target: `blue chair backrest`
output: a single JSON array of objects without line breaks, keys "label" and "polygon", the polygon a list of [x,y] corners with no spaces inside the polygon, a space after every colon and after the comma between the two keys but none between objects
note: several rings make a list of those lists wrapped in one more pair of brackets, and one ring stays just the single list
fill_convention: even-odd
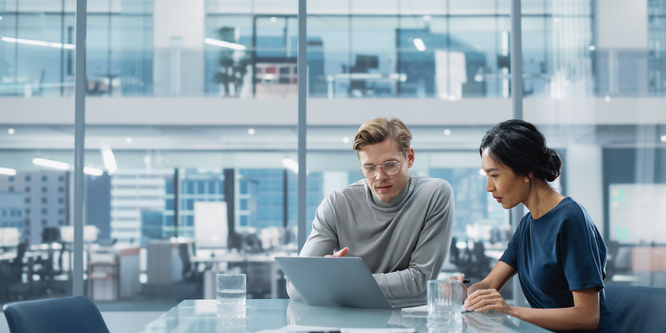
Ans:
[{"label": "blue chair backrest", "polygon": [[662,332],[666,331],[666,289],[662,288],[616,285],[606,285],[604,289],[605,290],[607,303],[620,329],[620,332]]},{"label": "blue chair backrest", "polygon": [[110,333],[96,305],[88,298],[84,296],[78,296],[76,297],[67,297],[18,302],[5,304],[3,308],[7,321],[11,333],[57,333],[66,332],[89,333]]}]

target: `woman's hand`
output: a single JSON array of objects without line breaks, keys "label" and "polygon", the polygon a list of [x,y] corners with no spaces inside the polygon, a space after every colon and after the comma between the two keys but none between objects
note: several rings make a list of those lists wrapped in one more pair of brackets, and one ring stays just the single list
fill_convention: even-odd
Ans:
[{"label": "woman's hand", "polygon": [[463,307],[468,311],[473,311],[480,312],[492,310],[510,315],[512,315],[513,309],[506,302],[497,290],[493,289],[479,289],[472,293],[463,304]]}]

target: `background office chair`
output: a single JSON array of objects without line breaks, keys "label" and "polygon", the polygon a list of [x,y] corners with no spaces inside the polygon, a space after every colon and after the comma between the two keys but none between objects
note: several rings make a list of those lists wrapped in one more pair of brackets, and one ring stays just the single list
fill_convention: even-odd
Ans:
[{"label": "background office chair", "polygon": [[666,326],[666,317],[662,314],[666,306],[666,289],[660,288],[618,285],[606,285],[604,289],[605,291],[607,303],[612,313],[615,320],[620,328],[620,332],[656,332],[663,331]]},{"label": "background office chair", "polygon": [[191,261],[189,244],[185,243],[178,243],[179,250],[179,254],[182,261],[183,268],[182,271],[183,280],[187,282],[203,282],[203,271],[199,270],[198,264]]},{"label": "background office chair", "polygon": [[3,308],[7,321],[11,333],[29,333],[33,332],[48,333],[73,332],[82,333],[110,333],[96,305],[88,298],[84,296],[78,296],[76,297],[67,297],[18,302],[5,304]]},{"label": "background office chair", "polygon": [[16,257],[10,261],[0,264],[0,275],[2,276],[0,286],[0,296],[5,299],[22,294],[25,291],[16,289],[21,289],[19,285],[23,285],[23,275],[26,270],[27,266],[24,261],[28,245],[28,242],[21,242],[16,249]]}]

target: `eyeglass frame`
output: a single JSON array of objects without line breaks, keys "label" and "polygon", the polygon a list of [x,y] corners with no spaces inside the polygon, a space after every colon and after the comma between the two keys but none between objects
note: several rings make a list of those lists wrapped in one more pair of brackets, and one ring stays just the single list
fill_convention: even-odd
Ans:
[{"label": "eyeglass frame", "polygon": [[[379,165],[384,173],[389,176],[397,175],[400,171],[400,166],[402,162],[393,160],[389,160]],[[359,170],[364,177],[367,178],[373,178],[377,176],[378,169],[378,165],[370,164],[366,164],[359,167]],[[397,165],[397,169],[394,173],[390,173],[386,170],[385,165],[388,163],[396,163]],[[375,168],[373,173],[372,176],[367,176],[364,171],[364,166],[371,166]]]}]

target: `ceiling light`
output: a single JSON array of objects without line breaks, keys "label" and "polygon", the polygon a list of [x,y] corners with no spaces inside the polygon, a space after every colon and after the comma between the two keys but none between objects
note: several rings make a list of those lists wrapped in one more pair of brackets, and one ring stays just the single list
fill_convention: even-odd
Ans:
[{"label": "ceiling light", "polygon": [[344,143],[348,143],[350,142],[350,138],[348,137],[343,137],[342,142]]},{"label": "ceiling light", "polygon": [[69,164],[67,163],[51,160],[39,158],[34,158],[32,162],[36,165],[52,168],[62,170],[69,170]]},{"label": "ceiling light", "polygon": [[0,16],[0,20],[4,19],[2,18],[4,17]]},{"label": "ceiling light", "polygon": [[16,132],[15,131],[13,128],[9,128],[7,132],[8,132],[8,134],[12,135]]},{"label": "ceiling light", "polygon": [[75,49],[75,45],[71,44],[66,44],[50,42],[34,40],[16,38],[8,37],[2,37],[1,40],[7,42],[31,45],[38,46],[43,46],[56,48]]},{"label": "ceiling light", "polygon": [[96,176],[101,176],[103,175],[103,171],[101,169],[90,167],[84,167],[84,173],[89,175]]},{"label": "ceiling light", "polygon": [[109,175],[112,175],[117,169],[117,165],[113,152],[109,146],[104,144],[101,148],[101,152],[104,165],[107,170]]},{"label": "ceiling light", "polygon": [[666,142],[666,135],[662,135],[660,138],[661,142]]},{"label": "ceiling light", "polygon": [[590,45],[589,48],[590,51],[595,51],[596,47],[594,45]]},{"label": "ceiling light", "polygon": [[418,38],[417,38],[413,40],[413,42],[418,51],[424,51],[426,48],[422,39]]},{"label": "ceiling light", "polygon": [[254,135],[256,132],[254,128],[249,128],[247,132],[248,132],[249,135]]},{"label": "ceiling light", "polygon": [[606,103],[610,103],[611,101],[611,97],[608,95],[605,96],[605,101]]},{"label": "ceiling light", "polygon": [[0,167],[0,174],[12,176],[16,175],[16,171],[15,169],[7,168]]},{"label": "ceiling light", "polygon": [[449,129],[445,129],[443,132],[443,134],[447,136],[451,134],[451,130]]},{"label": "ceiling light", "polygon": [[218,46],[232,49],[237,50],[246,50],[247,46],[235,43],[228,42],[210,38],[205,38],[204,41],[206,44]]},{"label": "ceiling light", "polygon": [[554,23],[559,23],[560,22],[560,18],[558,17],[554,17],[553,20]]},{"label": "ceiling light", "polygon": [[277,18],[275,17],[271,17],[270,20],[272,22],[276,22]]},{"label": "ceiling light", "polygon": [[424,15],[423,18],[424,21],[429,21],[431,20],[431,16],[429,15]]},{"label": "ceiling light", "polygon": [[127,137],[125,140],[125,142],[129,144],[132,143],[133,139],[131,137]]},{"label": "ceiling light", "polygon": [[298,173],[299,168],[298,163],[291,159],[286,158],[282,160],[283,165],[296,173]]}]

